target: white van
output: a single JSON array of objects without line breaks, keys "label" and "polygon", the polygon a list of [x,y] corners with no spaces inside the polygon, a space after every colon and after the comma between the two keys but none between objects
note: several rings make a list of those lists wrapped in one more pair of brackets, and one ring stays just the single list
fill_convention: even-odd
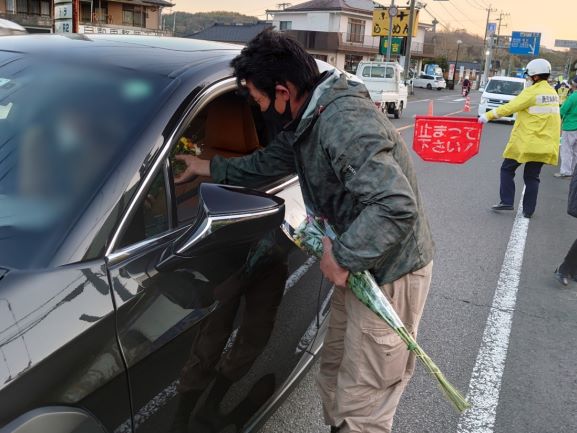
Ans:
[{"label": "white van", "polygon": [[402,75],[403,69],[399,63],[393,62],[365,61],[367,62],[360,62],[356,71],[356,76],[360,78],[368,89],[371,98],[382,112],[394,115],[398,119],[401,115],[403,110],[407,104],[408,91],[406,86],[402,80]]},{"label": "white van", "polygon": [[[484,89],[479,105],[478,112],[479,116],[500,106],[508,102],[521,93],[521,92],[527,85],[527,81],[523,78],[500,76],[491,77]],[[513,114],[513,116],[500,118],[499,120],[506,120],[514,123],[517,114]]]}]

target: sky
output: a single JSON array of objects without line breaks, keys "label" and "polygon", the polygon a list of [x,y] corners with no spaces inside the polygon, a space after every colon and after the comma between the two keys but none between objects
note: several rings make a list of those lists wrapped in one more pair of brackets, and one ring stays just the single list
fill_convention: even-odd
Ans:
[{"label": "sky", "polygon": [[[535,0],[449,0],[445,1],[425,0],[427,10],[442,23],[438,27],[443,30],[443,25],[455,29],[465,28],[471,33],[483,36],[487,17],[487,9],[492,2],[492,9],[497,10],[490,15],[493,23],[503,11],[501,34],[508,35],[513,31],[542,32],[541,44],[553,49],[555,39],[577,40],[576,21],[571,10],[572,3],[568,0],[553,0],[548,7],[547,2],[539,2]],[[171,0],[176,6],[173,10],[191,12],[205,12],[219,10],[232,11],[265,19],[265,9],[277,9],[277,4],[286,1],[296,5],[305,0]],[[427,13],[423,13],[421,20],[430,23],[433,18]],[[408,0],[397,0],[396,5],[401,6]],[[390,2],[376,0],[385,6]]]}]

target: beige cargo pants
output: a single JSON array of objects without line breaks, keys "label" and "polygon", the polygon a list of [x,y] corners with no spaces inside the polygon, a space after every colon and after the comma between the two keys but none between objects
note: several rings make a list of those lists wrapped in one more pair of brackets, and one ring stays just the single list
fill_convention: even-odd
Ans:
[{"label": "beige cargo pants", "polygon": [[[390,433],[395,412],[402,394],[415,369],[415,356],[387,325],[357,299],[350,289],[336,286],[332,299],[329,326],[320,360],[320,370],[317,380],[323,404],[324,417],[327,424],[341,427],[340,433]],[[382,290],[391,302],[407,329],[415,336],[429,290],[433,262],[423,268],[382,286]]]}]

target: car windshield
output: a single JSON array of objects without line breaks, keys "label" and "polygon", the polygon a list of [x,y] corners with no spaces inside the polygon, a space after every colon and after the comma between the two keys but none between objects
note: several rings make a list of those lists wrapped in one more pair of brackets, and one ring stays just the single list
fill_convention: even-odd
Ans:
[{"label": "car windshield", "polygon": [[485,90],[486,92],[495,94],[516,95],[520,94],[524,87],[524,83],[515,81],[495,80],[490,80]]},{"label": "car windshield", "polygon": [[121,155],[127,152],[128,147],[152,113],[168,80],[159,76],[150,77],[123,70],[105,71],[74,65],[63,65],[0,52],[0,266],[19,268],[41,267],[47,263],[79,216],[88,204]]}]

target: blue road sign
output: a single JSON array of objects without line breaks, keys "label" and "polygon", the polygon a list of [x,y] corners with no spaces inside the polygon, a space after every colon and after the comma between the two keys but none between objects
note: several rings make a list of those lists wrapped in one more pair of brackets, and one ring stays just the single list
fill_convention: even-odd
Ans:
[{"label": "blue road sign", "polygon": [[539,55],[541,33],[531,32],[512,32],[511,40],[509,50],[510,54],[520,55],[535,56]]},{"label": "blue road sign", "polygon": [[490,38],[492,36],[496,33],[497,27],[497,23],[488,23],[487,26],[487,34]]}]

